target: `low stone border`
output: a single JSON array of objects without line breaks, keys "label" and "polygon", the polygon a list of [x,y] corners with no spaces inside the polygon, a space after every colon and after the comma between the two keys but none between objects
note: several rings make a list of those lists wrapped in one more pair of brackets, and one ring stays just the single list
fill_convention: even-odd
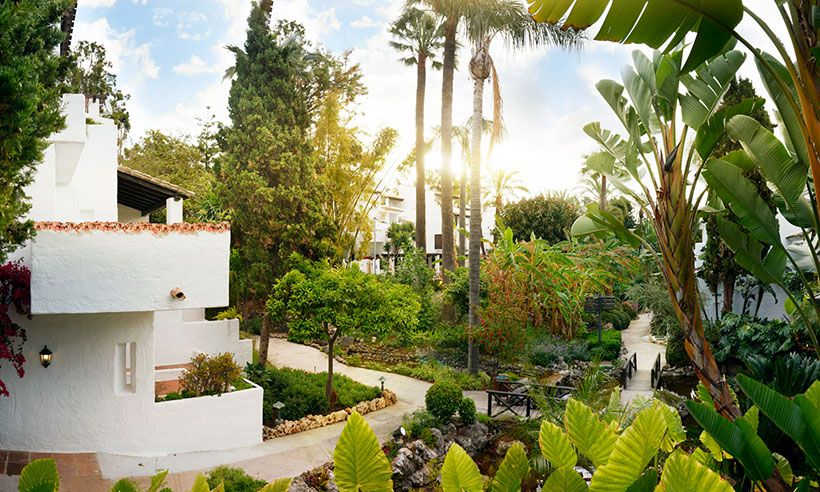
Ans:
[{"label": "low stone border", "polygon": [[396,394],[385,388],[381,397],[368,401],[361,402],[354,406],[325,415],[310,415],[298,420],[294,420],[286,421],[273,428],[263,425],[263,440],[267,440],[318,428],[344,421],[348,418],[349,414],[355,411],[362,415],[375,411],[383,409],[396,403],[397,399]]}]

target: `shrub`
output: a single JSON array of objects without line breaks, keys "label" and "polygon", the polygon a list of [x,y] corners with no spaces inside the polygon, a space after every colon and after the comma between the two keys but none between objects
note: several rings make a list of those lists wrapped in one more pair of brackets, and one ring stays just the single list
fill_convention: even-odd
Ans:
[{"label": "shrub", "polygon": [[551,367],[558,364],[562,361],[566,363],[570,363],[574,361],[589,361],[591,358],[587,343],[584,339],[578,339],[571,341],[566,341],[560,338],[549,338],[537,344],[529,353],[529,360],[532,364],[543,367]]},{"label": "shrub", "polygon": [[447,422],[459,409],[461,401],[463,397],[460,388],[451,382],[441,381],[433,384],[428,390],[425,396],[425,403],[427,411],[435,417],[439,422]]},{"label": "shrub", "polygon": [[679,329],[675,329],[668,333],[665,356],[667,364],[673,367],[685,367],[690,365],[690,361],[685,350],[683,332]]},{"label": "shrub", "polygon": [[646,283],[633,285],[627,292],[627,298],[637,303],[644,308],[647,309],[653,313],[650,325],[651,333],[656,336],[666,337],[670,337],[676,332],[680,332],[680,325],[669,295],[667,288],[663,282],[656,278],[650,278]]},{"label": "shrub", "polygon": [[[263,421],[271,424],[276,416],[273,407],[275,401],[280,401],[286,405],[279,411],[278,417],[287,420],[296,420],[308,415],[320,415],[332,410],[325,394],[326,373],[310,373],[295,369],[269,367],[265,368],[258,364],[249,364],[246,370],[249,379],[263,388]],[[333,384],[338,400],[338,408],[351,407],[362,401],[372,400],[380,395],[379,387],[364,385],[342,375],[335,375]]]},{"label": "shrub", "polygon": [[436,425],[436,419],[432,414],[425,410],[420,410],[408,415],[405,415],[403,419],[403,425],[410,439],[421,439],[425,430],[428,430]]},{"label": "shrub", "polygon": [[228,391],[232,382],[241,375],[241,368],[234,362],[232,353],[224,353],[214,356],[209,356],[205,354],[198,354],[191,359],[191,368],[185,370],[180,379],[181,388],[196,396],[220,394]]},{"label": "shrub", "polygon": [[715,341],[714,354],[718,362],[724,363],[732,361],[738,362],[748,360],[752,355],[770,359],[787,354],[794,346],[794,331],[791,325],[781,320],[767,320],[734,313],[726,313],[714,326],[716,337]]},{"label": "shrub", "polygon": [[503,225],[512,229],[515,241],[529,241],[532,235],[553,244],[563,241],[567,239],[567,233],[575,220],[582,214],[578,202],[575,198],[564,196],[558,194],[550,195],[541,195],[523,199],[517,202],[506,205],[499,214],[500,221]]},{"label": "shrub", "polygon": [[220,466],[208,472],[206,479],[209,487],[213,489],[223,483],[225,492],[256,492],[266,485],[266,481],[253,478],[245,473],[243,469],[224,466]]},{"label": "shrub", "polygon": [[598,343],[598,334],[597,330],[591,330],[587,333],[586,338],[589,347],[589,351],[592,356],[603,360],[614,361],[620,357],[621,347],[621,333],[616,330],[603,330],[602,335],[601,344]]},{"label": "shrub", "polygon": [[464,424],[471,425],[475,423],[477,413],[475,403],[472,399],[465,397],[464,396],[459,404],[458,413],[461,419]]}]

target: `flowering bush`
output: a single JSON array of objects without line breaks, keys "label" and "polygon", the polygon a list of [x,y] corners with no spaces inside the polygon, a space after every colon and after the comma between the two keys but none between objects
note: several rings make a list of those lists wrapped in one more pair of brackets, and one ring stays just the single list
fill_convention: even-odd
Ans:
[{"label": "flowering bush", "polygon": [[[24,375],[24,368],[25,358],[22,352],[22,346],[26,339],[26,333],[24,329],[13,321],[10,316],[10,310],[13,305],[16,313],[30,317],[31,304],[30,295],[30,286],[31,272],[26,266],[19,262],[8,262],[0,266],[0,364],[4,360],[9,360],[21,379]],[[0,379],[0,396],[10,396],[6,384]]]}]

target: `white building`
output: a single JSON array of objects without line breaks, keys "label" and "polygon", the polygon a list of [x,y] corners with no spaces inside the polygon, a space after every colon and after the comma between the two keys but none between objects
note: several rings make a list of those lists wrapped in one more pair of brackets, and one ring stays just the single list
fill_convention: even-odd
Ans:
[{"label": "white building", "polygon": [[[375,228],[375,245],[371,242],[367,250],[368,256],[372,256],[374,249],[378,256],[386,253],[384,246],[388,240],[387,233],[390,225],[397,223],[416,222],[416,196],[415,183],[397,185],[382,192],[378,196],[376,204],[370,212],[370,217]],[[442,254],[442,221],[440,196],[427,188],[425,198],[426,236],[426,252],[431,256],[436,257]],[[485,239],[491,239],[495,223],[495,211],[493,207],[487,207],[482,214],[482,234]],[[453,216],[456,223],[454,231],[455,236],[454,241],[457,249],[459,244],[458,218],[460,213],[458,197],[454,197],[453,204]],[[468,198],[465,229],[469,230],[469,223],[470,211]],[[466,256],[467,251],[457,253]],[[465,244],[469,241],[465,237]]]},{"label": "white building", "polygon": [[[27,193],[32,197],[31,218],[36,221],[37,237],[10,258],[20,259],[31,269],[31,319],[17,320],[27,331],[25,377],[20,380],[8,364],[0,373],[12,396],[0,399],[0,449],[45,452],[103,452],[134,455],[157,455],[233,448],[262,442],[262,391],[259,387],[212,396],[155,403],[156,382],[176,380],[193,354],[232,352],[240,366],[251,360],[251,340],[239,340],[237,320],[205,321],[204,308],[227,306],[230,232],[227,224],[182,224],[182,202],[190,193],[138,172],[117,166],[116,130],[113,122],[94,113],[85,113],[83,95],[64,96],[66,130],[54,135]],[[148,213],[167,206],[168,224],[148,224]],[[46,346],[54,353],[48,368],[40,364],[39,352]]]}]

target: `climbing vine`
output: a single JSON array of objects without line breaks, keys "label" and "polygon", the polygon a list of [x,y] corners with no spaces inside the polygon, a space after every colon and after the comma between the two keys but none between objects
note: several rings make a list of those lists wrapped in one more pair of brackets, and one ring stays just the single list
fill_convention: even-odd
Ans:
[{"label": "climbing vine", "polygon": [[[0,265],[0,364],[5,360],[9,360],[16,371],[19,377],[23,378],[25,358],[21,348],[26,340],[26,333],[24,329],[13,321],[10,315],[11,308],[20,315],[31,317],[31,307],[30,288],[31,272],[25,265],[19,262],[10,262]],[[4,381],[0,378],[0,396],[10,396]]]}]

